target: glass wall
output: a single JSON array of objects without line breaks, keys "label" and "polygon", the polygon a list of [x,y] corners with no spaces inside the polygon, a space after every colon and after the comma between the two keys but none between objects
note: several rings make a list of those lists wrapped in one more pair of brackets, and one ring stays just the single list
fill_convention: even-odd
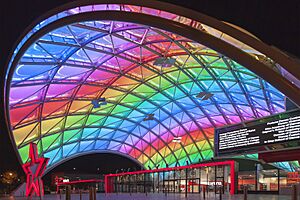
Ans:
[{"label": "glass wall", "polygon": [[257,190],[260,191],[279,191],[279,170],[275,169],[271,170],[258,170],[257,179]]},{"label": "glass wall", "polygon": [[204,189],[206,192],[219,193],[220,191],[223,193],[230,193],[230,165],[217,165],[215,166],[205,166],[197,167],[193,166],[189,167],[178,167],[165,169],[149,170],[143,171],[143,173],[139,171],[135,172],[112,175],[113,192],[117,192],[140,193],[144,192],[163,193],[201,193]]},{"label": "glass wall", "polygon": [[246,186],[249,192],[273,192],[278,193],[281,186],[280,187],[280,182],[281,180],[282,184],[286,184],[286,178],[282,176],[280,176],[280,172],[279,169],[263,169],[262,165],[258,164],[256,166],[256,170],[252,171],[240,171],[238,174],[238,189],[239,191],[243,191],[243,190]]},{"label": "glass wall", "polygon": [[[272,168],[272,166],[267,165],[255,164],[249,171],[238,171],[238,167],[232,168],[236,170],[233,175],[231,174],[231,167],[236,165],[217,165],[211,166],[211,162],[207,167],[203,164],[163,169],[150,170],[146,170],[141,173],[140,171],[110,175],[113,177],[113,192],[129,192],[133,193],[140,192],[167,193],[201,193],[204,189],[206,192],[217,193],[221,192],[224,193],[234,193],[234,189],[242,193],[245,187],[251,193],[278,193],[283,191],[282,195],[290,193],[291,189],[294,184],[300,184],[300,172],[288,172],[281,170]],[[231,176],[235,176],[233,185],[231,182]]]}]

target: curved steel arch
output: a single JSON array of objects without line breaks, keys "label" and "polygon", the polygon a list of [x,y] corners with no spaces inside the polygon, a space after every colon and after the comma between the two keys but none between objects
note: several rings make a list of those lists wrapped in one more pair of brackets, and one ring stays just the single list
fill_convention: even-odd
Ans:
[{"label": "curved steel arch", "polygon": [[[101,13],[97,11],[97,17],[95,12],[90,15],[84,14],[80,14],[70,18],[70,21],[74,20],[74,18],[81,17],[87,17],[84,19],[91,19],[89,20],[99,19],[100,14],[102,16],[109,14],[111,20],[124,20],[124,15],[126,15],[126,20],[133,22],[145,23],[151,26],[158,27],[162,27],[162,24],[169,24],[164,28],[170,31],[183,35],[187,35],[194,40],[198,41],[205,38],[208,42],[207,43],[211,42],[211,45],[214,47],[222,52],[229,52],[229,57],[233,57],[237,58],[239,57],[242,64],[255,64],[254,71],[258,72],[257,74],[261,73],[262,74],[267,71],[271,71],[265,65],[259,62],[254,60],[249,56],[234,47],[227,46],[222,42],[218,41],[215,39],[198,31],[195,33],[195,30],[184,25],[181,25],[177,23],[171,22],[167,20],[160,20],[164,22],[155,22],[151,21],[158,18],[156,17],[152,17],[141,14],[123,13],[111,11],[107,11],[105,12],[101,11]],[[276,78],[282,82],[286,88],[294,89],[296,91],[294,87],[282,79],[281,80],[279,74]],[[260,67],[266,68],[267,70],[256,69]],[[62,23],[66,23],[65,18],[64,18]],[[57,21],[50,24],[57,24]],[[189,30],[191,34],[187,34]],[[138,15],[139,20],[136,20]],[[222,47],[223,44],[227,47]],[[176,32],[175,29],[179,29]],[[39,34],[42,32],[38,32]],[[33,35],[37,37],[39,36]],[[204,42],[202,41],[202,43],[206,43]]]},{"label": "curved steel arch", "polygon": [[[78,0],[73,2],[68,3],[56,8],[49,11],[42,16],[37,19],[33,22],[28,27],[22,34],[18,40],[15,45],[18,50],[18,43],[22,43],[25,41],[22,41],[31,29],[37,24],[41,27],[44,25],[38,24],[42,21],[47,23],[44,24],[48,24],[45,19],[72,8],[78,8],[86,6],[95,5],[120,5],[120,10],[127,5],[138,6],[147,8],[151,8],[167,12],[171,11],[173,13],[191,20],[196,20],[194,22],[199,22],[205,24],[230,36],[237,39],[237,40],[258,50],[262,53],[266,55],[276,61],[282,66],[286,68],[289,73],[290,73],[299,80],[300,76],[297,72],[299,69],[299,65],[296,61],[289,57],[284,53],[276,49],[271,47],[252,36],[226,23],[220,21],[214,18],[199,12],[186,8],[165,2],[145,0],[146,1],[132,0],[92,0],[80,1]],[[57,16],[58,19],[64,16]],[[68,14],[74,14],[73,12]]]},{"label": "curved steel arch", "polygon": [[[158,27],[164,27],[167,31],[179,34],[187,37],[192,40],[197,41],[204,45],[216,50],[230,58],[239,62],[243,66],[244,66],[259,76],[262,77],[277,88],[282,92],[292,99],[296,104],[300,104],[299,88],[280,75],[274,72],[271,68],[248,55],[241,50],[224,42],[213,37],[203,32],[194,29],[185,25],[171,21],[148,15],[115,11],[97,11],[97,12],[78,14],[75,16],[63,18],[62,20],[56,21],[50,24],[47,28],[43,28],[36,34],[32,36],[30,40],[27,40],[25,44],[22,47],[23,51],[29,45],[29,41],[36,40],[40,36],[46,34],[50,30],[63,25],[68,22],[69,23],[80,22],[83,18],[88,21],[89,20],[101,20],[99,19],[109,20],[124,21],[136,23],[146,24],[149,26]],[[16,65],[15,61],[20,59],[20,52],[16,58],[12,61],[15,63],[11,65],[15,66]],[[9,74],[11,74],[13,70],[9,70]],[[267,76],[270,74],[274,75],[271,77]]]},{"label": "curved steel arch", "polygon": [[74,155],[66,158],[46,168],[44,176],[48,173],[53,169],[58,166],[66,162],[75,158],[80,157],[86,155],[93,154],[102,154],[107,153],[116,154],[124,157],[132,161],[141,167],[141,169],[146,169],[146,167],[138,161],[139,160],[134,159],[126,154],[118,152],[119,151],[104,150],[100,150],[102,151],[88,152],[83,152],[76,156]]}]

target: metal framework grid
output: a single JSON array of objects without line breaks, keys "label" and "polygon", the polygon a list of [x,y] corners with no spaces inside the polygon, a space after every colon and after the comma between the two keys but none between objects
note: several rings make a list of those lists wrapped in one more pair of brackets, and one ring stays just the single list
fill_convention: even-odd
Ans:
[{"label": "metal framework grid", "polygon": [[[263,79],[231,59],[210,48],[185,37],[157,28],[129,22],[105,20],[84,21],[65,25],[52,30],[34,42],[23,52],[18,52],[29,38],[41,29],[56,20],[83,12],[92,12],[96,10],[120,10],[124,12],[137,12],[156,16],[188,25],[219,38],[241,49],[254,57],[265,57],[262,53],[211,27],[181,16],[155,9],[123,4],[103,4],[73,8],[48,18],[33,28],[17,47],[10,63],[13,70],[7,80],[9,84],[9,105],[8,116],[13,138],[23,163],[28,161],[27,154],[30,142],[37,143],[40,154],[50,158],[48,168],[56,165],[67,159],[87,153],[93,153],[106,151],[119,153],[131,157],[146,167],[185,165],[187,161],[193,163],[209,159],[213,156],[214,127],[237,123],[284,111],[284,95]],[[176,58],[175,64],[169,67],[154,65],[156,58]],[[102,97],[106,98],[107,104],[96,109],[91,102]],[[212,93],[212,97],[206,100],[196,97],[201,92]],[[154,120],[144,121],[145,117],[150,114],[154,114]],[[291,170],[289,163],[280,163],[285,168]],[[179,143],[172,139],[182,137]],[[17,54],[21,54],[20,59],[14,60]],[[256,154],[248,156],[256,158]],[[17,63],[14,67],[13,62]]]}]

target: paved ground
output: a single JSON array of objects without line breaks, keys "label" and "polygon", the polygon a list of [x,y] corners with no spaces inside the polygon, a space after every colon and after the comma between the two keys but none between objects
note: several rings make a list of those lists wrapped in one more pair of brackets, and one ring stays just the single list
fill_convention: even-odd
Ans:
[{"label": "paved ground", "polygon": [[[196,194],[189,194],[187,198],[185,198],[184,194],[169,194],[167,197],[163,194],[153,194],[153,193],[146,195],[142,193],[134,194],[133,193],[130,197],[130,194],[109,194],[105,196],[106,195],[101,193],[97,194],[97,200],[204,200],[202,195]],[[260,195],[262,194],[257,195],[249,194],[248,196],[248,200],[291,200],[291,196],[275,195]],[[243,200],[243,195],[236,195],[232,196],[228,195],[223,195],[221,200]],[[63,194],[61,197],[58,195],[46,195],[43,200],[65,200],[65,196]],[[24,197],[2,197],[0,200],[26,200],[26,198]],[[209,194],[206,198],[205,200],[220,200],[220,198],[218,194],[217,195],[213,194]],[[74,194],[71,196],[71,200],[80,200],[80,198],[78,194]],[[82,200],[89,200],[87,193],[82,195]],[[33,198],[33,200],[39,200],[39,198]]]}]

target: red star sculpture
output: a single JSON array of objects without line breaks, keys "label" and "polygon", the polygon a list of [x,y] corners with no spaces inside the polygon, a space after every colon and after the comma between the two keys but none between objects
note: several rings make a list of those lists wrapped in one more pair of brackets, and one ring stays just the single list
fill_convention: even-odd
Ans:
[{"label": "red star sculpture", "polygon": [[44,191],[42,177],[46,168],[49,158],[39,157],[38,154],[37,145],[34,143],[30,143],[29,156],[30,160],[31,161],[22,165],[23,169],[26,174],[27,178],[26,179],[26,196],[29,197],[33,196],[35,194],[40,197],[44,196]]}]

